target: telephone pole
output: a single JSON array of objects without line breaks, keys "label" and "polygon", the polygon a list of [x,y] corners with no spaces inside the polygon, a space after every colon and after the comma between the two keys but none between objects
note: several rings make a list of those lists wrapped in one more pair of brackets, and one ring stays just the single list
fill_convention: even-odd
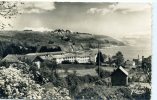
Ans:
[{"label": "telephone pole", "polygon": [[98,41],[98,74],[100,77],[100,46]]}]

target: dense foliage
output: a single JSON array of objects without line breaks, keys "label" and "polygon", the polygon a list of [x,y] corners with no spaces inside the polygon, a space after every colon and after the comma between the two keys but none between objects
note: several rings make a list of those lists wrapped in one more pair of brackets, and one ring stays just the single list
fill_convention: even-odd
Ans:
[{"label": "dense foliage", "polygon": [[122,52],[118,51],[115,56],[112,57],[113,61],[113,63],[115,63],[117,67],[122,66],[124,66],[124,58]]},{"label": "dense foliage", "polygon": [[99,77],[101,78],[105,78],[110,77],[111,73],[111,72],[104,70],[103,69],[99,67],[100,68],[96,68],[96,71]]},{"label": "dense foliage", "polygon": [[96,65],[102,65],[100,64],[104,62],[104,57],[101,51],[99,51],[96,58]]},{"label": "dense foliage", "polygon": [[1,67],[0,72],[0,98],[3,99],[70,99],[68,90],[65,88],[63,88],[59,89],[53,86],[51,88],[47,89],[46,89],[41,85],[36,83],[33,79],[34,75],[30,73],[26,72],[22,69],[18,69],[17,67],[10,66],[9,68]]}]

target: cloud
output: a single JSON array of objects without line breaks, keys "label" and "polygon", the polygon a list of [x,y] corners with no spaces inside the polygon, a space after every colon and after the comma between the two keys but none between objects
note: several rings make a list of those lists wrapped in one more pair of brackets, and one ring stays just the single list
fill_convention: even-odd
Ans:
[{"label": "cloud", "polygon": [[151,9],[151,5],[147,3],[148,4],[144,3],[146,4],[141,3],[131,4],[119,3],[117,4],[113,4],[109,6],[109,8],[115,11],[121,10],[122,13],[137,12],[150,10]]},{"label": "cloud", "polygon": [[21,8],[23,13],[40,13],[48,11],[51,11],[55,9],[55,5],[54,2],[26,2],[25,4],[24,2],[24,6],[23,4]]},{"label": "cloud", "polygon": [[151,7],[151,5],[149,4],[142,4],[144,3],[138,4],[139,3],[135,4],[131,3],[130,4],[124,3],[114,3],[107,6],[108,7],[100,8],[91,8],[87,10],[87,13],[90,14],[99,14],[104,15],[112,13],[117,12],[119,11],[120,13],[125,14],[133,12],[149,11],[150,11]]},{"label": "cloud", "polygon": [[99,14],[103,15],[107,14],[111,12],[111,10],[106,8],[101,9],[97,8],[90,8],[87,12],[87,13],[92,14]]}]

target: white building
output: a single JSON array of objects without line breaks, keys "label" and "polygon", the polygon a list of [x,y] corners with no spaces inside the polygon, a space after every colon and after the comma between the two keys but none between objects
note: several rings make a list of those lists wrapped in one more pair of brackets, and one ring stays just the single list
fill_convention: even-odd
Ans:
[{"label": "white building", "polygon": [[79,63],[90,63],[91,61],[95,62],[95,58],[93,57],[96,55],[94,55],[90,52],[78,51],[80,52],[69,52],[71,53],[63,52],[51,52],[47,53],[49,52],[41,53],[31,53],[26,55],[37,55],[41,57],[43,59],[54,60],[58,63],[56,64],[61,64],[63,60],[64,61],[68,61],[73,63],[73,62],[77,61]]},{"label": "white building", "polygon": [[58,65],[59,64],[60,64],[64,61],[74,62],[77,61],[79,63],[90,63],[91,59],[90,61],[90,56],[85,54],[77,54],[71,53],[67,53],[63,55],[56,55],[52,56],[52,59],[55,59]]}]

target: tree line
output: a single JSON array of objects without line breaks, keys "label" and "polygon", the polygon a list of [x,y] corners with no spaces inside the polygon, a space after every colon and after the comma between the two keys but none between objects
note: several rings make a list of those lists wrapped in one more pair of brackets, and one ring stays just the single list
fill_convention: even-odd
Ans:
[{"label": "tree line", "polygon": [[[121,51],[118,51],[114,56],[110,57],[107,57],[107,55],[101,53],[103,52],[99,51],[97,54],[96,61],[96,65],[102,65],[102,63],[106,62],[107,63],[111,66],[112,65],[116,66],[114,67],[124,66],[124,57]],[[108,60],[106,59],[108,58]]]}]

